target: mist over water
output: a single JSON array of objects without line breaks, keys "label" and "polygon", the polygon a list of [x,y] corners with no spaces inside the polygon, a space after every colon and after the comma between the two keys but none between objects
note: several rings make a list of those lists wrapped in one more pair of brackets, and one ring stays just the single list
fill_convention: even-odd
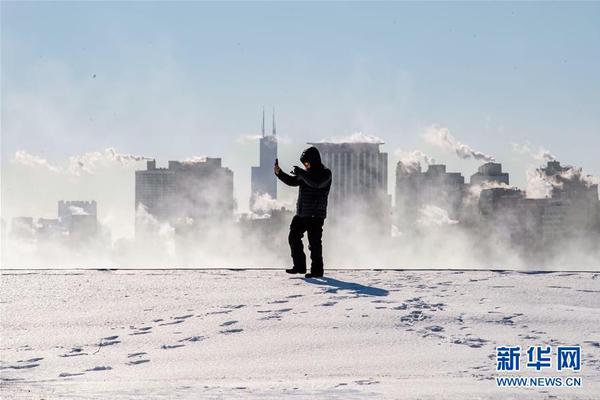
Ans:
[{"label": "mist over water", "polygon": [[[529,222],[522,217],[529,212],[508,207],[495,209],[494,214],[484,215],[480,205],[480,196],[497,189],[519,194],[518,188],[501,182],[484,182],[466,186],[458,200],[440,184],[424,190],[417,207],[402,200],[402,193],[410,195],[410,191],[396,191],[395,205],[383,219],[377,204],[363,204],[360,199],[346,199],[344,213],[330,211],[324,225],[323,248],[325,268],[459,268],[557,270],[600,270],[600,227],[597,195],[586,203],[564,205],[570,209],[591,208],[585,212],[566,212],[558,237],[540,240],[540,226],[526,226]],[[291,267],[287,236],[295,205],[288,199],[273,199],[266,195],[255,196],[253,210],[246,212],[217,213],[223,198],[222,188],[208,184],[202,188],[207,205],[200,211],[184,201],[173,202],[178,218],[164,221],[151,214],[143,204],[139,204],[132,219],[100,217],[94,227],[76,234],[65,228],[50,227],[54,222],[34,219],[22,226],[12,220],[3,220],[2,268],[280,268]],[[119,167],[114,173],[127,176],[133,186],[132,174],[152,157],[121,154],[112,149],[69,158],[67,165],[55,165],[38,156],[22,151],[15,154],[13,161],[21,167],[41,171],[66,180],[75,176],[100,174],[103,168]],[[580,168],[566,166],[555,174],[548,174],[541,168],[533,169],[528,176],[527,188],[518,201],[519,207],[528,207],[533,198],[546,199],[574,182],[592,187],[598,179],[584,174]],[[397,173],[411,175],[435,165],[435,160],[421,150],[399,151],[394,153],[397,160]],[[439,144],[460,157],[467,153],[477,157],[481,153],[459,142],[445,131]],[[82,207],[69,206],[73,218],[90,217]],[[204,163],[208,158],[198,155],[184,160],[182,164]],[[135,235],[119,236],[113,233],[132,230],[135,221]],[[305,253],[310,267],[310,252],[305,238]],[[355,134],[354,138],[360,143],[366,135]],[[457,144],[461,151],[449,147],[449,143]],[[134,209],[133,199],[129,197],[128,203]],[[391,174],[395,186],[400,182]],[[550,162],[555,158],[542,157]],[[4,190],[3,198],[10,196]],[[99,202],[99,208],[108,206]],[[494,159],[487,155],[483,160]]]}]

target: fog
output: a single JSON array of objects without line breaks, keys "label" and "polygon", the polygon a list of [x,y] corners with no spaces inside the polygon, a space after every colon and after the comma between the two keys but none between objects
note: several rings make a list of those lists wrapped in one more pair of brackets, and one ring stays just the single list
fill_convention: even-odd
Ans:
[{"label": "fog", "polygon": [[[231,188],[232,209],[223,209],[223,188],[209,180],[185,183],[193,196],[201,187],[204,206],[198,209],[197,203],[187,202],[188,194],[174,196],[169,202],[170,218],[157,218],[142,204],[135,205],[135,171],[146,169],[145,162],[155,156],[119,153],[114,147],[71,156],[61,162],[52,162],[24,150],[16,152],[3,172],[2,191],[3,228],[1,268],[291,268],[287,238],[289,224],[294,213],[296,189],[280,185],[278,200],[263,194],[255,197],[253,211],[238,204],[251,198],[249,190],[240,196]],[[483,215],[480,206],[481,193],[493,189],[516,190],[515,186],[493,181],[474,185],[466,185],[458,205],[453,195],[438,185],[423,191],[418,205],[405,208],[397,193],[393,197],[381,192],[375,203],[365,203],[364,197],[346,198],[344,212],[330,211],[325,223],[323,237],[325,268],[463,268],[559,270],[600,270],[600,220],[590,220],[587,212],[568,212],[557,238],[538,240],[540,226],[528,226],[520,208],[498,208],[492,215]],[[580,167],[567,166],[557,175],[549,176],[541,169],[542,161],[556,160],[548,151],[533,151],[528,153],[536,166],[528,170],[524,195],[518,204],[528,206],[529,199],[545,199],[570,182],[579,181],[590,187],[597,183],[597,177],[586,175]],[[99,206],[97,225],[89,236],[85,230],[77,234],[38,218],[56,219],[57,200],[96,200]],[[395,149],[389,162],[387,187],[396,187],[396,168],[407,174],[424,171],[437,161],[423,150],[407,150]],[[424,141],[438,146],[457,158],[471,157],[482,162],[497,159],[458,141],[447,129],[431,128],[424,132]],[[378,137],[361,133],[322,140],[331,143],[379,143]],[[291,149],[284,146],[280,160],[285,171],[299,162]],[[208,157],[193,155],[182,160],[183,165],[205,164]],[[68,207],[73,217],[90,217],[87,211],[77,205]],[[239,143],[249,143],[245,150],[255,152],[258,148],[255,137],[243,137]],[[31,225],[19,226],[12,218],[19,216],[34,217]],[[597,218],[599,209],[597,200],[590,205],[593,218]],[[514,152],[524,154],[522,145]],[[305,250],[310,261],[306,237]],[[473,171],[461,171],[468,177]]]}]

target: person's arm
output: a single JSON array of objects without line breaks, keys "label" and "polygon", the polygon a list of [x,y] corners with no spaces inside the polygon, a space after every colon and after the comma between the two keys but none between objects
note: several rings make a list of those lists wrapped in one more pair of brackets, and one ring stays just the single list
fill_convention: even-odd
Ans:
[{"label": "person's arm", "polygon": [[277,178],[283,182],[285,184],[289,186],[299,186],[300,183],[297,176],[294,176],[286,174],[283,170],[279,169],[279,170],[276,174]]},{"label": "person's arm", "polygon": [[289,186],[298,186],[299,184],[298,178],[295,176],[291,176],[283,172],[279,165],[278,160],[276,157],[274,167],[274,172],[278,179],[282,181],[284,183]]},{"label": "person's arm", "polygon": [[326,169],[323,170],[322,173],[312,174],[300,168],[295,169],[297,175],[297,179],[304,181],[308,186],[315,188],[324,188],[330,183],[332,178],[330,170]]}]

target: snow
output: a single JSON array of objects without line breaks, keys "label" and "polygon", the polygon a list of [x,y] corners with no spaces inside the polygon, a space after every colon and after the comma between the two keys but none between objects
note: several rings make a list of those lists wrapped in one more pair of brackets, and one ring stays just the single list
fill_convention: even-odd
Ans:
[{"label": "snow", "polygon": [[[461,399],[543,399],[552,398],[593,399],[600,393],[600,273],[532,273],[503,271],[409,270],[326,270],[326,278],[306,279],[276,270],[2,270],[1,280],[0,398],[122,399],[126,398],[181,399],[243,398],[348,399],[378,398]],[[581,376],[582,388],[496,388],[495,346],[504,345],[582,345],[582,370],[578,373],[521,371],[522,376]]]}]

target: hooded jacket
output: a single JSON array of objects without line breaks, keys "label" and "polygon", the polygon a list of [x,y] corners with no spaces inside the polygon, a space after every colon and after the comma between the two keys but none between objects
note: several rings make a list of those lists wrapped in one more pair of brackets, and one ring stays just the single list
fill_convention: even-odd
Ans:
[{"label": "hooded jacket", "polygon": [[332,180],[332,176],[331,171],[322,164],[320,154],[316,147],[310,147],[303,152],[300,158],[302,162],[306,161],[310,163],[310,168],[306,170],[299,168],[295,168],[294,175],[289,175],[282,171],[277,174],[278,179],[290,186],[299,186],[298,196],[296,206],[296,215],[303,217],[315,217],[326,218],[327,202]]}]

